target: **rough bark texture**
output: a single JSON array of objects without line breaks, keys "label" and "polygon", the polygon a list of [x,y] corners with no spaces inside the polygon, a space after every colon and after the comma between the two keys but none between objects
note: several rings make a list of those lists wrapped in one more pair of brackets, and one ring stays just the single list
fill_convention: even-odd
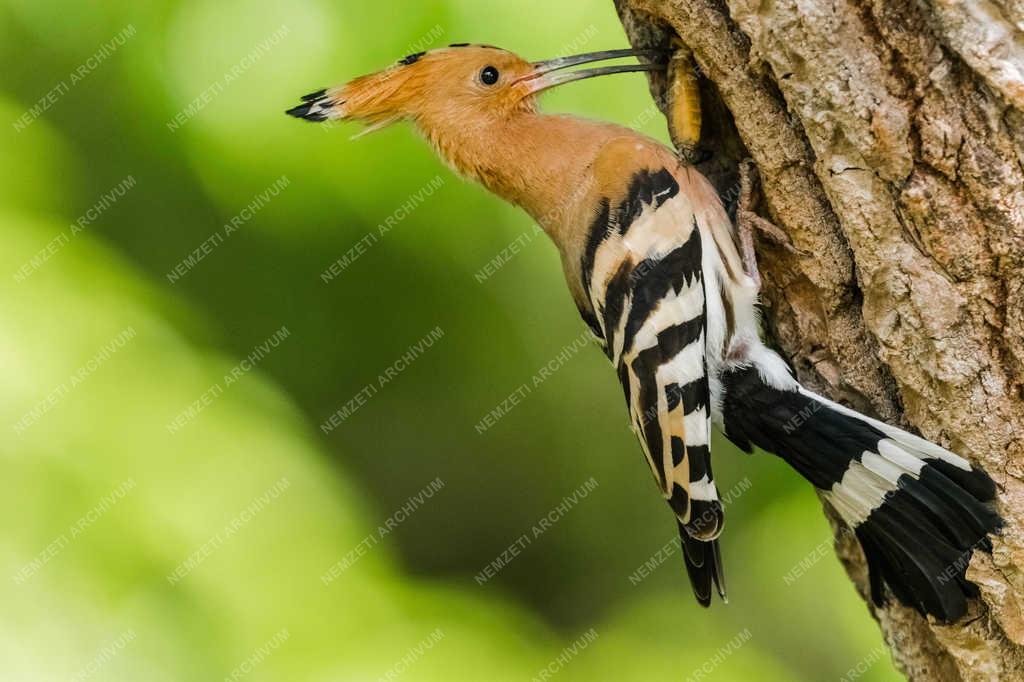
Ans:
[{"label": "rough bark texture", "polygon": [[[810,388],[915,431],[982,464],[999,484],[999,510],[1008,523],[992,554],[976,553],[967,572],[983,593],[961,624],[941,626],[896,603],[873,609],[898,666],[913,680],[1024,680],[1024,230],[1024,0],[615,0],[631,41],[638,47],[667,46],[676,36],[692,51],[700,71],[707,122],[702,143],[715,157],[700,166],[726,195],[735,196],[735,162],[749,155],[759,168],[764,200],[760,211],[788,233],[797,254],[762,239],[759,244],[767,331]],[[845,534],[837,535],[837,551],[862,594],[866,596],[866,571],[858,545]],[[664,104],[664,77],[652,76],[652,94]]]}]

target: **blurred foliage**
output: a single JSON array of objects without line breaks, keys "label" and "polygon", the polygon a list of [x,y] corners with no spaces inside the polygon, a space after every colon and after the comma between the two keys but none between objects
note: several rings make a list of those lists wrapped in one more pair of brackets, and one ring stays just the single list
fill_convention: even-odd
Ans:
[{"label": "blurred foliage", "polygon": [[[535,388],[534,374],[582,333],[552,249],[539,237],[483,283],[475,275],[510,243],[533,231],[527,217],[450,174],[408,128],[398,127],[352,143],[353,128],[317,129],[281,114],[304,92],[375,69],[415,50],[464,40],[504,45],[534,59],[625,44],[610,2],[424,0],[420,2],[228,1],[84,3],[4,0],[0,8],[0,225],[0,348],[3,479],[0,677],[13,680],[281,680],[374,680],[393,672],[408,680],[533,679],[543,668],[562,679],[835,680],[876,652],[881,637],[830,551],[815,560],[829,534],[812,491],[780,462],[766,456],[747,457],[718,441],[715,467],[722,491],[738,486],[723,541],[731,602],[705,611],[694,604],[676,551],[641,581],[629,577],[673,538],[674,524],[655,491],[627,423],[618,387],[601,354],[587,347]],[[625,76],[579,84],[548,96],[546,108],[619,121],[666,139],[641,76]],[[319,275],[438,174],[444,185],[338,276],[326,283]],[[598,486],[483,585],[473,578],[591,477]],[[322,577],[435,478],[445,486],[332,581]],[[167,274],[284,176],[288,183],[182,277]],[[383,387],[377,377],[435,326],[445,335]],[[371,383],[380,386],[371,399],[329,434],[317,427]],[[475,425],[524,382],[532,389],[512,412],[481,434]],[[231,371],[282,326],[290,336],[232,382]],[[132,34],[72,84],[72,74],[128,26]],[[173,420],[216,385],[221,391],[179,429]],[[889,680],[895,675],[885,654],[859,680]],[[16,123],[49,93],[61,94],[25,126]],[[130,176],[135,186],[97,212],[104,196]],[[596,636],[570,656],[562,650],[591,629]],[[810,556],[804,575],[788,582],[783,577]],[[174,572],[198,554],[204,558],[180,579]]]}]

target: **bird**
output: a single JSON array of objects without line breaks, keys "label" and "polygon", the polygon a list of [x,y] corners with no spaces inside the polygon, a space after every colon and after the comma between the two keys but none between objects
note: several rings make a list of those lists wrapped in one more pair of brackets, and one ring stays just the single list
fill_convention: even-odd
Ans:
[{"label": "bird", "polygon": [[[558,250],[568,290],[582,319],[609,360],[622,386],[629,418],[657,488],[676,518],[684,563],[697,603],[709,607],[713,590],[727,602],[720,538],[725,516],[712,472],[711,435],[713,425],[745,453],[759,449],[783,459],[815,488],[857,538],[867,561],[871,599],[880,606],[891,598],[946,623],[962,618],[979,589],[964,576],[973,551],[990,551],[1003,522],[994,508],[996,483],[981,467],[937,444],[832,401],[803,387],[784,359],[761,340],[758,278],[750,229],[772,229],[769,222],[743,207],[734,226],[716,189],[691,162],[701,128],[697,83],[685,52],[656,49],[609,50],[533,62],[491,45],[461,43],[408,55],[383,70],[307,94],[287,114],[310,122],[355,121],[372,131],[403,121],[411,123],[450,168],[531,215]],[[584,79],[632,72],[664,72],[672,79],[670,129],[676,150],[624,126],[542,111],[538,98],[548,89]],[[574,68],[624,58],[636,58],[634,63]]]}]

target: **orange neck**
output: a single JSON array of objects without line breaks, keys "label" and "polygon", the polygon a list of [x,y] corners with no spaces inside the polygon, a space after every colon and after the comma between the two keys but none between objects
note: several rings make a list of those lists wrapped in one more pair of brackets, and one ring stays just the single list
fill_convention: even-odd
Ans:
[{"label": "orange neck", "polygon": [[421,129],[444,159],[458,171],[482,184],[490,191],[525,210],[558,242],[565,228],[563,224],[590,185],[589,169],[601,148],[609,139],[634,132],[616,125],[595,122],[564,115],[547,115],[534,112],[523,112],[499,121],[490,121],[484,126],[439,132],[421,123]]}]

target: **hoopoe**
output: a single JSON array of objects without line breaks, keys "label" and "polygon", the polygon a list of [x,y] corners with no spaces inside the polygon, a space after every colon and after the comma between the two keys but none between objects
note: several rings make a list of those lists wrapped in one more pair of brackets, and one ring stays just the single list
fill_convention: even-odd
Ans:
[{"label": "hoopoe", "polygon": [[[624,390],[630,419],[658,489],[676,516],[686,568],[698,603],[709,606],[713,586],[724,601],[726,593],[719,541],[725,516],[712,474],[710,451],[712,422],[738,447],[750,453],[755,446],[782,458],[815,487],[857,535],[867,560],[873,601],[881,605],[890,593],[903,603],[948,622],[960,618],[978,587],[966,580],[965,570],[974,549],[993,550],[989,537],[1003,521],[987,504],[996,497],[993,479],[965,459],[933,443],[821,397],[801,386],[786,363],[761,341],[757,310],[759,284],[749,231],[753,213],[741,205],[738,236],[715,190],[699,171],[667,147],[626,127],[539,111],[538,94],[557,85],[615,73],[669,70],[673,80],[670,123],[673,141],[682,152],[693,152],[700,135],[699,97],[689,63],[659,51],[614,50],[531,63],[510,52],[490,46],[459,44],[408,56],[383,71],[307,95],[288,114],[311,121],[346,120],[366,122],[373,130],[402,120],[411,121],[448,165],[533,216],[558,248],[570,293],[583,319],[611,361]],[[572,71],[570,67],[622,57],[642,57],[653,61]]]}]

